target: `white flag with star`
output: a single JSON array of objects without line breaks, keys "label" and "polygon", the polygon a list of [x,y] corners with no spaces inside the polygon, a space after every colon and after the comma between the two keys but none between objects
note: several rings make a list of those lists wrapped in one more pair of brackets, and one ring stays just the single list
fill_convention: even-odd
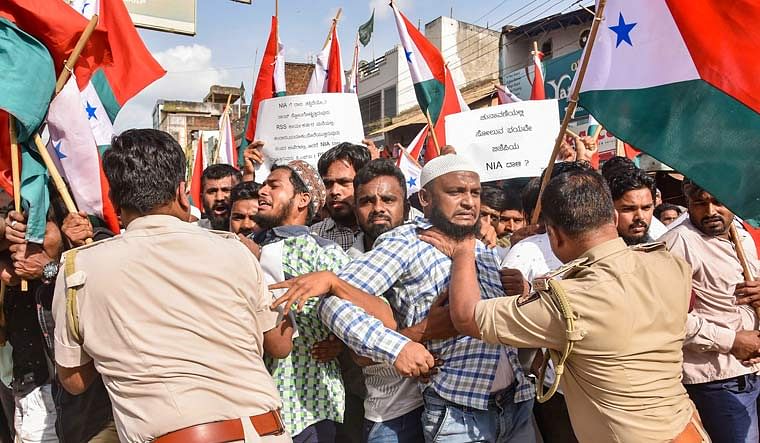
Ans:
[{"label": "white flag with star", "polygon": [[83,106],[76,80],[73,74],[62,90],[51,102],[47,120],[50,137],[48,145],[48,150],[60,166],[61,172],[67,179],[71,188],[73,196],[79,209],[92,214],[102,216],[103,209],[102,194],[100,180],[100,165],[98,151],[88,119],[89,112]]},{"label": "white flag with star", "polygon": [[418,192],[420,189],[419,181],[422,168],[418,162],[419,157],[428,133],[428,127],[426,124],[412,141],[407,148],[401,147],[397,165],[404,175],[406,180],[407,190],[408,195]]}]

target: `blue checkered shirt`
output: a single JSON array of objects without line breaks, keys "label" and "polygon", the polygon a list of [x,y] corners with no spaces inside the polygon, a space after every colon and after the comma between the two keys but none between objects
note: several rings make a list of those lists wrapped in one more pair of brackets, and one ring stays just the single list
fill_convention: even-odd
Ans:
[{"label": "blue checkered shirt", "polygon": [[[423,321],[428,315],[431,304],[449,285],[451,273],[451,260],[434,247],[418,239],[417,230],[433,227],[424,218],[418,218],[409,224],[403,225],[379,237],[371,251],[352,261],[337,274],[340,278],[370,294],[383,295],[389,300],[396,314],[399,328],[405,328]],[[462,335],[444,340],[433,340],[425,343],[426,347],[444,362],[438,373],[432,377],[429,384],[441,397],[460,405],[486,410],[502,346],[489,344],[474,338]],[[392,363],[407,340],[394,331],[369,322],[363,311],[347,303],[334,304],[321,306],[320,316],[343,341],[356,352],[378,361]],[[482,298],[489,299],[505,295],[499,277],[498,257],[481,243],[476,243],[476,263]],[[530,400],[534,395],[533,385],[524,374],[515,348],[507,346],[507,355],[517,383],[515,402]]]}]

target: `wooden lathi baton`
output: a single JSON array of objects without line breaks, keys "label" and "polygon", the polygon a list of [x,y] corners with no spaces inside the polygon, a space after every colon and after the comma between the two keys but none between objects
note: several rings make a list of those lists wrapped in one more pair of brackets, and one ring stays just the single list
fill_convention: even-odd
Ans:
[{"label": "wooden lathi baton", "polygon": [[[76,205],[47,149],[44,144],[40,135],[36,132],[33,136],[33,141],[47,169],[56,189],[61,197],[67,210],[71,213],[78,213]],[[58,78],[55,87],[55,96],[61,91],[67,82],[80,55],[98,23],[98,14],[92,16],[87,26],[82,33],[75,46],[70,57],[65,63],[64,68]],[[84,243],[92,243],[93,239],[87,238]]]},{"label": "wooden lathi baton", "polygon": [[[743,275],[745,281],[755,281],[755,279],[749,264],[742,242],[742,240],[734,223],[732,221],[729,228],[729,237],[734,246],[740,263],[742,267]],[[760,319],[760,307],[755,307],[755,311]]]},{"label": "wooden lathi baton", "polygon": [[534,211],[531,218],[531,224],[537,224],[541,210],[541,197],[550,179],[553,168],[570,121],[576,109],[581,85],[587,69],[591,53],[602,18],[606,3],[606,0],[599,0],[588,41],[586,45],[577,75],[578,77],[573,89],[568,99],[568,105],[551,155],[540,186],[539,193]]},{"label": "wooden lathi baton", "polygon": [[[11,153],[12,179],[13,188],[14,208],[15,212],[21,214],[22,210],[21,206],[20,183],[20,178],[19,149],[17,139],[15,121],[14,116],[9,114],[10,149]],[[28,291],[28,281],[23,279],[20,282],[20,289],[24,292]]]}]

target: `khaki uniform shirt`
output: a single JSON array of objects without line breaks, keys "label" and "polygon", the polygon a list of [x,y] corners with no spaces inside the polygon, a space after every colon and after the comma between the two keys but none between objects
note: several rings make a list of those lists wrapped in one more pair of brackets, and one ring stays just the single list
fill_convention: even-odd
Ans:
[{"label": "khaki uniform shirt", "polygon": [[[757,317],[752,307],[734,305],[736,284],[744,280],[742,269],[732,242],[727,239],[704,234],[687,219],[683,223],[666,233],[661,239],[672,254],[682,258],[692,266],[692,286],[695,297],[694,309],[689,313],[684,354],[683,379],[687,385],[722,380],[759,371],[760,365],[745,367],[730,352],[737,331],[758,329]],[[740,229],[747,258],[754,275],[758,275],[760,266],[752,239],[746,231]]]},{"label": "khaki uniform shirt", "polygon": [[[584,332],[585,336],[577,342],[570,356],[561,382],[575,434],[581,442],[669,442],[682,431],[692,416],[692,408],[681,381],[682,351],[689,298],[690,269],[686,263],[673,257],[663,249],[648,253],[628,249],[622,239],[617,238],[596,246],[582,255],[588,259],[583,269],[567,273],[559,283],[565,291],[570,304],[577,314],[576,329]],[[482,301],[476,306],[475,318],[485,342],[509,344],[520,347],[544,347],[562,351],[565,343],[565,322],[552,302],[542,295],[533,295],[528,298],[508,297]]]},{"label": "khaki uniform shirt", "polygon": [[177,429],[208,422],[260,414],[281,407],[277,390],[263,363],[263,332],[275,327],[278,315],[270,310],[271,296],[264,285],[259,263],[243,245],[226,234],[208,231],[170,216],[151,215],[132,221],[123,235],[80,249],[76,257],[76,273],[68,279],[71,283],[85,281],[77,295],[81,343],[76,341],[67,329],[65,282],[64,272],[59,272],[53,304],[55,323],[55,359],[62,367],[77,367],[92,361],[102,376],[112,402],[117,429],[122,441],[143,442]]}]

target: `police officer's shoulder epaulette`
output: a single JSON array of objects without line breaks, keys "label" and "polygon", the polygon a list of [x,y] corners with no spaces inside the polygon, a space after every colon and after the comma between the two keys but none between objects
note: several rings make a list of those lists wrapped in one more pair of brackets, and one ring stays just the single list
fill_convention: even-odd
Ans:
[{"label": "police officer's shoulder epaulette", "polygon": [[588,261],[588,257],[583,257],[572,261],[548,273],[534,279],[532,283],[532,287],[537,290],[542,290],[546,291],[549,290],[548,281],[555,279],[558,277],[569,277],[573,274],[581,270],[586,268],[585,263]]},{"label": "police officer's shoulder epaulette", "polygon": [[121,237],[118,235],[108,238],[102,239],[97,241],[73,248],[63,252],[61,259],[62,262],[65,258],[65,256],[73,251],[80,251],[92,248],[112,241]]},{"label": "police officer's shoulder epaulette", "polygon": [[648,243],[644,243],[630,246],[629,249],[633,251],[642,252],[651,252],[659,250],[662,250],[666,248],[666,244],[663,242],[652,242]]}]

